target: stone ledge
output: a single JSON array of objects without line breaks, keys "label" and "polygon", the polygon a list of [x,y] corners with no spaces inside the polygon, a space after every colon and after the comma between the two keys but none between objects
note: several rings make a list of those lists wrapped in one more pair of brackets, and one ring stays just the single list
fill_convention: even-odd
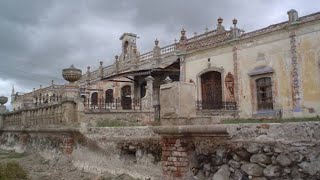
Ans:
[{"label": "stone ledge", "polygon": [[96,109],[99,111],[95,111],[94,110],[92,111],[88,110],[83,113],[86,114],[101,114],[116,113],[154,113],[154,111],[137,110],[104,110],[100,111],[98,110],[100,109]]},{"label": "stone ledge", "polygon": [[151,128],[154,132],[155,133],[161,135],[175,135],[180,136],[189,135],[194,136],[192,135],[213,136],[223,136],[228,137],[229,135],[225,126],[219,125],[184,125],[180,126],[165,126],[151,127]]},{"label": "stone ledge", "polygon": [[80,133],[80,130],[78,128],[68,127],[53,127],[51,128],[35,127],[33,128],[5,128],[0,130],[0,132],[44,132],[42,133],[50,132],[54,133],[58,132],[75,133]]}]

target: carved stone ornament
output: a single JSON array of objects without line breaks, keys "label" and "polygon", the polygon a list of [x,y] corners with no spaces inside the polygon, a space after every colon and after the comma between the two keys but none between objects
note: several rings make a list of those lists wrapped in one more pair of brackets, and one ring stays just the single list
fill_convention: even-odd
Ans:
[{"label": "carved stone ornament", "polygon": [[8,102],[8,98],[4,96],[0,96],[0,105],[3,105],[7,103]]},{"label": "carved stone ornament", "polygon": [[229,72],[226,77],[225,79],[225,83],[226,87],[229,91],[232,96],[234,95],[234,76]]},{"label": "carved stone ornament", "polygon": [[79,80],[82,74],[82,71],[80,69],[76,69],[72,64],[71,67],[66,69],[63,69],[62,72],[63,77],[65,80],[71,82],[69,83],[73,83],[78,80]]}]

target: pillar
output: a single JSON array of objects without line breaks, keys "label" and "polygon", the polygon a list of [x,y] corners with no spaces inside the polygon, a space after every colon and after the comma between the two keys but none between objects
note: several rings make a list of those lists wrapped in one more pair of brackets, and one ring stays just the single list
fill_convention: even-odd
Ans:
[{"label": "pillar", "polygon": [[183,56],[178,57],[180,58],[180,80],[181,82],[185,82],[186,80],[185,76],[186,72],[185,68],[186,69],[185,57]]},{"label": "pillar", "polygon": [[146,82],[147,80],[146,93],[145,97],[142,98],[142,109],[149,110],[151,110],[153,106],[153,84],[154,78],[152,76],[148,76],[149,77],[145,78]]},{"label": "pillar", "polygon": [[190,142],[190,138],[184,137],[174,136],[170,136],[172,137],[162,137],[161,141],[162,149],[162,163],[163,179],[168,180],[183,180],[191,178],[191,177],[189,169],[190,164],[191,146],[189,146]]}]

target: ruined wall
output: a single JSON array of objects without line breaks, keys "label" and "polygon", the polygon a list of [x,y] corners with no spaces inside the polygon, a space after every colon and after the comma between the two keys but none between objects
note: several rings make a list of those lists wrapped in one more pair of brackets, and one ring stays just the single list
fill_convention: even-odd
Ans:
[{"label": "ruined wall", "polygon": [[[228,129],[229,136],[222,136],[214,133],[210,134],[204,129],[206,133],[201,134],[181,133],[177,136],[171,135],[163,135],[162,142],[163,177],[168,180],[173,179],[202,179],[207,180],[212,179],[231,180],[248,179],[263,180],[306,179],[315,180],[320,178],[320,141],[319,143],[320,134],[318,131],[320,124],[319,122],[309,123],[267,124],[254,124],[228,125],[220,126]],[[185,132],[184,127],[180,126],[180,131]]]},{"label": "ruined wall", "polygon": [[86,123],[90,126],[96,126],[98,121],[120,121],[124,123],[134,124],[139,125],[145,125],[150,124],[154,122],[154,112],[152,111],[144,111],[136,110],[138,111],[131,110],[125,111],[127,110],[118,110],[120,111],[115,110],[111,110],[108,112],[96,112],[86,113],[82,116],[81,121],[82,123]]},{"label": "ruined wall", "polygon": [[125,128],[88,128],[83,134],[79,133],[77,129],[65,129],[61,128],[49,129],[37,129],[21,131],[2,131],[0,137],[0,148],[9,150],[13,150],[20,153],[24,152],[31,153],[38,153],[46,159],[54,160],[66,158],[70,161],[78,168],[85,171],[95,173],[107,172],[112,174],[119,175],[124,173],[136,178],[143,178],[160,179],[161,173],[161,152],[160,137],[154,133],[149,127],[129,127]]},{"label": "ruined wall", "polygon": [[135,178],[148,179],[160,179],[161,175],[161,152],[160,137],[154,133],[149,127],[125,127],[123,128],[89,128],[84,135],[86,137],[86,141],[77,145],[72,154],[73,163],[77,167],[86,171],[97,173],[106,171],[112,174],[121,174],[125,173]]}]

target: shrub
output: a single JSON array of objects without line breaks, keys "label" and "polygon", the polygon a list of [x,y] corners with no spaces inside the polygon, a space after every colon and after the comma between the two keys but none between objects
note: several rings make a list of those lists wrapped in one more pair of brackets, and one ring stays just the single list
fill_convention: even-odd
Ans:
[{"label": "shrub", "polygon": [[12,161],[5,164],[0,164],[0,180],[17,179],[27,179],[27,174],[17,162]]}]

